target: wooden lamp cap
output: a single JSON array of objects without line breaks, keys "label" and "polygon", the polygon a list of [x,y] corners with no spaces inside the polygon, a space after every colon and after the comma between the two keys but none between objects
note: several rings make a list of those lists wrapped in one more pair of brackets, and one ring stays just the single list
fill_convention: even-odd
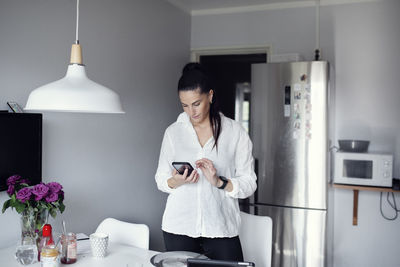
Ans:
[{"label": "wooden lamp cap", "polygon": [[82,50],[80,44],[73,44],[71,49],[70,64],[81,64],[82,66]]}]

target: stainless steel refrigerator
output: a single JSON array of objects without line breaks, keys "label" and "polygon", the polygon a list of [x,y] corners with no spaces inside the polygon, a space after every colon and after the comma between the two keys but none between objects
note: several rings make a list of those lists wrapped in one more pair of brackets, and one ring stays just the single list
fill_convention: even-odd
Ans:
[{"label": "stainless steel refrigerator", "polygon": [[321,267],[326,266],[326,243],[328,159],[328,63],[323,61],[305,62],[256,64],[252,64],[250,132],[254,147],[254,155],[257,163],[258,187],[251,204],[253,212],[259,215],[266,215],[271,217],[273,222],[272,267]]}]

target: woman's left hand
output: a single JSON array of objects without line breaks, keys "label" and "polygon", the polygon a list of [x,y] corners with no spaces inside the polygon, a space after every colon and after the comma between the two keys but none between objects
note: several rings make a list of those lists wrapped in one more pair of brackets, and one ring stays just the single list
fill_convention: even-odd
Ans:
[{"label": "woman's left hand", "polygon": [[196,168],[200,168],[202,172],[206,178],[213,186],[217,186],[218,184],[219,179],[216,173],[217,173],[212,161],[206,158],[201,158],[203,159],[198,160],[195,162],[196,166]]}]

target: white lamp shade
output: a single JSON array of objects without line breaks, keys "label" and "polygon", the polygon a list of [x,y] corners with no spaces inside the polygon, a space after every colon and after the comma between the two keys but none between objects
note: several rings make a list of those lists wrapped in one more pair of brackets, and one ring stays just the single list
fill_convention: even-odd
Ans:
[{"label": "white lamp shade", "polygon": [[65,77],[52,83],[47,84],[36,89],[30,93],[25,109],[25,110],[40,111],[80,112],[89,113],[125,113],[122,108],[119,96],[113,91],[101,85],[94,82],[87,77],[84,65],[74,64],[69,65],[69,66]]}]

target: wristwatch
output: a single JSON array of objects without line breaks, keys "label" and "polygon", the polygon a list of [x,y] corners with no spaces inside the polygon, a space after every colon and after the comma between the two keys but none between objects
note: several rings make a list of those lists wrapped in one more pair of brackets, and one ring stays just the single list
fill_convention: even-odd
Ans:
[{"label": "wristwatch", "polygon": [[218,189],[222,189],[222,190],[226,188],[224,187],[226,187],[228,183],[228,179],[223,176],[219,176],[219,179],[223,182],[221,186],[218,187]]}]

